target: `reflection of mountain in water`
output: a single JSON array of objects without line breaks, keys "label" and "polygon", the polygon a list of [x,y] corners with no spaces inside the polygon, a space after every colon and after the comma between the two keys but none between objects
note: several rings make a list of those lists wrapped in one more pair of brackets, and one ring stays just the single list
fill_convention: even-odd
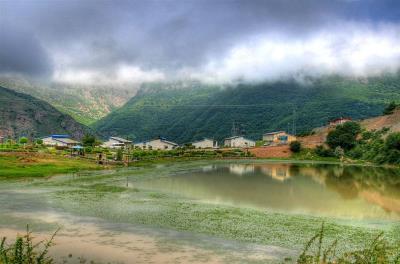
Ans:
[{"label": "reflection of mountain in water", "polygon": [[356,166],[336,166],[318,165],[312,168],[305,168],[300,171],[305,175],[306,175],[319,182],[323,182],[328,188],[333,190],[340,194],[345,199],[354,199],[361,197],[370,203],[373,203],[378,205],[389,212],[393,212],[400,213],[400,173],[398,170],[385,168]]},{"label": "reflection of mountain in water", "polygon": [[213,164],[200,169],[170,177],[143,182],[143,187],[151,189],[158,189],[190,197],[218,203],[226,203],[245,206],[276,209],[286,211],[312,214],[354,218],[399,219],[400,214],[394,216],[395,212],[400,213],[400,177],[397,172],[387,169],[356,166],[323,165],[317,164],[253,163],[237,164]]}]

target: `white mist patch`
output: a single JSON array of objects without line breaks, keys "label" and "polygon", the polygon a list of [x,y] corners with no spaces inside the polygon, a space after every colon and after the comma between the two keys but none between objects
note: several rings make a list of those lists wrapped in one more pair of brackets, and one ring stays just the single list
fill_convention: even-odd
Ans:
[{"label": "white mist patch", "polygon": [[274,35],[259,35],[236,45],[220,58],[213,58],[198,72],[185,70],[185,73],[191,77],[211,82],[225,83],[237,80],[250,81],[276,80],[281,78],[296,77],[304,75],[311,76],[318,76],[326,74],[337,74],[345,76],[368,76],[375,75],[385,72],[394,72],[398,70],[400,65],[400,28],[393,26],[382,26],[377,29],[369,29],[365,27],[348,25],[334,31],[323,31],[305,38],[299,39]]},{"label": "white mist patch", "polygon": [[71,68],[65,69],[60,69],[56,71],[53,76],[53,80],[57,82],[66,83],[73,83],[86,85],[105,84],[105,85],[110,84],[131,84],[147,82],[160,81],[165,80],[165,74],[157,70],[152,70],[146,71],[141,69],[140,67],[128,65],[121,65],[115,69],[109,70],[87,69],[75,69]]}]

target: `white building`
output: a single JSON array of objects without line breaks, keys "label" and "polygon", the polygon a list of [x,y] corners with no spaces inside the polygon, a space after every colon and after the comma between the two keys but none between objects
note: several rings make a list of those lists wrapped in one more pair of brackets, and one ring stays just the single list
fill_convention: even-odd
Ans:
[{"label": "white building", "polygon": [[203,140],[199,140],[199,141],[192,142],[192,146],[194,146],[196,148],[202,148],[200,149],[207,148],[218,148],[218,143],[217,141],[212,139],[204,138]]},{"label": "white building", "polygon": [[162,138],[158,138],[160,139],[156,139],[139,143],[137,143],[133,146],[143,149],[154,150],[171,150],[177,148],[179,145],[176,143],[169,141],[166,140]]},{"label": "white building", "polygon": [[241,148],[254,147],[256,143],[253,140],[247,139],[241,136],[233,136],[235,137],[226,138],[224,141],[224,145],[225,147],[236,148]]},{"label": "white building", "polygon": [[60,135],[56,134],[58,135],[52,135],[48,137],[46,137],[42,139],[43,143],[43,145],[47,146],[62,147],[68,147],[70,148],[74,146],[79,145],[79,142],[70,138],[69,135]]},{"label": "white building", "polygon": [[108,141],[105,142],[100,146],[106,148],[116,149],[124,147],[128,147],[132,145],[132,141],[128,140],[118,137],[110,137]]}]

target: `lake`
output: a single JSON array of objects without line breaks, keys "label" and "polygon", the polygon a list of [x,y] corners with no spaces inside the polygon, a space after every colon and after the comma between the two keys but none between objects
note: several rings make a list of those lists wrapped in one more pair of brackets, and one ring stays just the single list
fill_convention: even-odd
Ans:
[{"label": "lake", "polygon": [[72,263],[84,263],[93,260],[99,263],[252,263],[279,262],[289,255],[293,262],[303,246],[324,221],[331,232],[326,234],[326,239],[331,242],[338,236],[345,241],[351,239],[352,243],[349,247],[355,247],[369,241],[381,231],[385,231],[389,239],[397,239],[400,235],[400,171],[391,169],[361,166],[344,166],[332,164],[307,163],[269,162],[254,160],[236,160],[232,161],[208,161],[180,162],[109,171],[99,171],[59,176],[49,178],[23,181],[4,180],[0,182],[0,236],[14,237],[17,232],[22,234],[28,223],[38,238],[48,237],[56,228],[61,228],[51,253],[59,262]]},{"label": "lake", "polygon": [[239,206],[270,209],[293,213],[301,213],[342,218],[365,219],[383,219],[400,220],[400,174],[398,170],[394,170],[375,167],[357,166],[344,166],[321,164],[259,163],[230,164],[217,164],[204,166],[186,173],[141,182],[138,186],[146,188],[165,191],[203,200],[212,203],[221,203]]}]

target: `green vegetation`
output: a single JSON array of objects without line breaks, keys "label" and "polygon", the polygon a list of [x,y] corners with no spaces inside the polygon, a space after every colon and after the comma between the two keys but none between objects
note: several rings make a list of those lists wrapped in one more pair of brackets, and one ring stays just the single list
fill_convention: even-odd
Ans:
[{"label": "green vegetation", "polygon": [[65,173],[74,172],[82,170],[100,169],[101,167],[94,162],[89,160],[78,158],[69,158],[64,156],[36,153],[8,153],[6,154],[0,154],[0,178],[9,178],[32,177],[41,177]]},{"label": "green vegetation", "polygon": [[301,143],[298,141],[292,141],[289,146],[291,151],[294,153],[299,153],[301,151],[302,147]]},{"label": "green vegetation", "polygon": [[10,135],[16,138],[22,137],[21,138],[27,137],[32,138],[56,133],[69,134],[74,137],[80,138],[88,128],[78,123],[70,116],[62,113],[48,103],[25,94],[20,93],[4,88],[0,86],[0,123],[2,126],[0,129],[0,134],[5,135]]},{"label": "green vegetation", "polygon": [[389,115],[393,113],[396,109],[400,107],[400,104],[395,103],[397,102],[392,101],[389,105],[386,106],[383,112],[384,115]]},{"label": "green vegetation", "polygon": [[54,263],[54,260],[48,256],[48,250],[53,244],[53,240],[57,232],[57,231],[52,235],[48,241],[43,241],[35,242],[31,232],[27,226],[27,233],[23,236],[17,236],[15,242],[9,245],[6,244],[6,237],[3,237],[0,243],[0,264],[49,264]]},{"label": "green vegetation", "polygon": [[333,130],[328,133],[326,142],[331,149],[335,149],[339,147],[345,150],[349,150],[351,149],[356,145],[357,141],[357,137],[361,130],[361,128],[359,124],[355,122],[346,122],[345,124],[339,125]]},{"label": "green vegetation", "polygon": [[26,137],[22,137],[19,139],[19,143],[21,144],[25,144],[28,143],[28,139]]},{"label": "green vegetation", "polygon": [[184,143],[207,137],[220,140],[231,135],[232,122],[235,121],[241,133],[252,139],[259,139],[262,133],[277,130],[286,130],[293,120],[293,110],[296,109],[296,116],[297,132],[302,133],[308,133],[313,128],[325,125],[328,121],[341,115],[351,117],[356,120],[380,115],[389,100],[400,100],[400,75],[387,75],[382,77],[370,78],[366,81],[342,78],[337,76],[333,76],[310,80],[309,84],[300,84],[294,81],[254,84],[240,84],[235,87],[228,87],[208,86],[197,83],[150,84],[143,86],[136,96],[129,101],[121,108],[116,110],[92,126],[97,130],[106,135],[131,136],[136,142],[157,137],[161,135],[173,141]]},{"label": "green vegetation", "polygon": [[377,131],[369,131],[361,130],[359,124],[353,122],[349,122],[337,126],[335,130],[330,131],[327,137],[328,149],[323,146],[317,146],[315,150],[308,150],[321,157],[349,158],[353,160],[364,161],[380,164],[391,164],[400,165],[400,133],[397,132],[388,134],[388,129],[384,128]]},{"label": "green vegetation", "polygon": [[246,152],[241,149],[219,150],[194,149],[190,148],[179,148],[172,150],[144,150],[136,149],[130,152],[129,153],[133,160],[150,160],[168,158],[198,158],[202,159],[217,158],[231,158],[248,157],[252,157],[252,154],[250,152]]},{"label": "green vegetation", "polygon": [[[114,222],[142,224],[155,227],[170,228],[175,230],[201,233],[224,238],[247,242],[286,247],[291,249],[302,250],[307,242],[319,229],[321,222],[325,222],[324,237],[328,244],[332,244],[336,239],[347,242],[337,245],[337,253],[342,254],[351,250],[363,250],[366,241],[372,241],[381,231],[380,227],[373,228],[362,224],[344,222],[333,218],[308,216],[310,215],[281,213],[272,211],[214,204],[191,199],[165,192],[145,189],[140,187],[140,181],[173,175],[192,168],[189,162],[161,167],[147,166],[134,171],[121,172],[114,177],[109,175],[84,177],[62,183],[58,186],[69,186],[68,190],[56,192],[56,205],[65,210],[76,214],[102,218]],[[326,175],[329,188],[337,188],[340,193],[342,184],[368,187],[384,188],[387,194],[392,191],[395,195],[399,180],[398,173],[391,175],[389,179],[382,179],[382,168],[372,168],[365,170],[360,166],[355,166],[342,169],[333,169]],[[400,237],[400,230],[396,224],[387,223],[384,238],[392,242],[397,241]],[[121,187],[126,186],[124,174],[129,178],[129,187]],[[323,171],[326,165],[322,164],[315,169]],[[110,184],[117,187],[113,189]],[[365,176],[368,180],[364,181]]]},{"label": "green vegetation", "polygon": [[330,245],[324,245],[323,241],[325,233],[324,224],[323,224],[320,231],[306,244],[305,248],[297,261],[298,264],[332,264],[336,263],[339,264],[362,263],[387,264],[391,263],[396,264],[400,263],[400,245],[395,245],[383,237],[383,232],[381,233],[370,242],[370,245],[368,245],[363,248],[337,254],[338,240],[334,240]]},{"label": "green vegetation", "polygon": [[97,139],[95,135],[89,134],[85,134],[82,139],[82,142],[84,146],[88,147],[92,147],[99,146],[101,144],[99,140]]},{"label": "green vegetation", "polygon": [[58,83],[56,84],[46,83],[25,79],[19,79],[15,76],[8,78],[5,76],[0,76],[0,85],[16,91],[28,94],[45,101],[49,103],[61,112],[71,116],[78,122],[85,125],[89,125],[100,119],[106,115],[111,111],[123,105],[128,99],[134,95],[136,88],[127,86],[116,87],[104,86],[100,84],[92,86],[87,86],[63,84]]}]

